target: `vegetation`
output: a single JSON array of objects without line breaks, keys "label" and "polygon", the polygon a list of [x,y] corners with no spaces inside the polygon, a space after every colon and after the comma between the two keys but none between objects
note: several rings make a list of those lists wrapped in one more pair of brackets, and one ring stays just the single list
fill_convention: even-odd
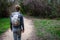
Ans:
[{"label": "vegetation", "polygon": [[[54,38],[57,40],[59,38],[59,40],[60,40],[60,20],[50,20],[50,19],[36,19],[36,20],[34,20],[34,24],[36,29],[36,33],[38,37],[40,38],[40,37],[43,37],[43,39],[46,39],[47,40],[47,39],[50,40],[49,38],[51,38],[51,40],[54,40]],[[56,39],[57,36],[57,39]],[[48,37],[50,37],[48,38]],[[47,37],[47,38],[46,37]]]},{"label": "vegetation", "polygon": [[10,26],[10,23],[9,20],[10,22],[9,18],[0,18],[0,35],[7,30]]},{"label": "vegetation", "polygon": [[9,0],[0,0],[0,17],[8,17],[9,15],[9,9],[8,8],[11,4],[11,3],[7,1]]},{"label": "vegetation", "polygon": [[60,10],[60,6],[59,3],[60,5],[60,0],[27,0],[29,1],[25,0],[22,0],[20,3],[20,5],[23,7],[20,9],[24,10],[21,12],[28,14],[29,15],[41,17],[46,18],[56,18],[60,17],[60,13],[59,8]]}]

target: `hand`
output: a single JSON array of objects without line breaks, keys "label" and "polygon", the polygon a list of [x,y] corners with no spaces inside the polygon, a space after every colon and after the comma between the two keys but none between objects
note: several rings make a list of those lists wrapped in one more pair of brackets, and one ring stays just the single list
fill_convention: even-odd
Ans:
[{"label": "hand", "polygon": [[23,33],[24,33],[24,30],[20,31]]}]

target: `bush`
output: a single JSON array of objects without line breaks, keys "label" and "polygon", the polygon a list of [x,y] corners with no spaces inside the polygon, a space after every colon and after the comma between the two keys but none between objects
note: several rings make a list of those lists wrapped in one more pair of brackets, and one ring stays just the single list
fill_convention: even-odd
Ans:
[{"label": "bush", "polygon": [[[46,18],[55,18],[60,17],[59,13],[58,12],[58,8],[56,2],[55,4],[56,0],[55,2],[52,0],[51,0],[49,4],[48,0],[44,1],[46,0],[41,1],[43,0],[27,0],[29,1],[25,0],[24,2],[24,0],[21,2],[23,3],[19,5],[23,7],[22,8],[23,11],[21,12],[24,12],[29,15],[34,16],[36,16]],[[22,5],[23,5],[24,6],[22,6]],[[58,6],[59,6],[59,5],[58,4]]]},{"label": "bush", "polygon": [[9,0],[0,0],[0,17],[8,17],[9,15],[8,7],[11,5],[8,1]]}]

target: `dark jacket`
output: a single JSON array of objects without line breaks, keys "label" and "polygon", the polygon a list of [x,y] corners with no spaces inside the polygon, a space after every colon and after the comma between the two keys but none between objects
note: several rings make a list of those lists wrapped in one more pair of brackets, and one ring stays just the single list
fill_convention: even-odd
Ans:
[{"label": "dark jacket", "polygon": [[[21,27],[24,31],[24,24],[23,15],[19,12],[13,12],[10,16],[10,26],[11,30],[14,28],[20,28],[21,30]],[[12,26],[11,17],[15,14],[19,14],[20,21],[20,25],[17,27]]]}]

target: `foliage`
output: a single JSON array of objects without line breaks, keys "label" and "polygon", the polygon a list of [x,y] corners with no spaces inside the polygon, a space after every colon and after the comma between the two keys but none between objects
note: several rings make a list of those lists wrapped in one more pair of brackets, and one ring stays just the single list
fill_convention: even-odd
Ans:
[{"label": "foliage", "polygon": [[25,8],[22,2],[20,5],[20,10],[24,15],[26,13]]},{"label": "foliage", "polygon": [[0,0],[0,17],[7,17],[9,14],[8,8],[11,4],[7,1],[9,0]]},{"label": "foliage", "polygon": [[[34,16],[43,17],[43,18],[57,18],[57,17],[60,17],[60,14],[59,15],[60,11],[59,11],[59,8],[60,8],[59,3],[60,1],[59,0],[28,0],[28,1],[26,0],[21,1],[22,2],[22,4],[20,4],[22,6],[22,10],[25,10],[23,12],[25,12],[26,14]],[[58,1],[58,2],[57,1]],[[22,5],[23,5],[23,6]]]}]

